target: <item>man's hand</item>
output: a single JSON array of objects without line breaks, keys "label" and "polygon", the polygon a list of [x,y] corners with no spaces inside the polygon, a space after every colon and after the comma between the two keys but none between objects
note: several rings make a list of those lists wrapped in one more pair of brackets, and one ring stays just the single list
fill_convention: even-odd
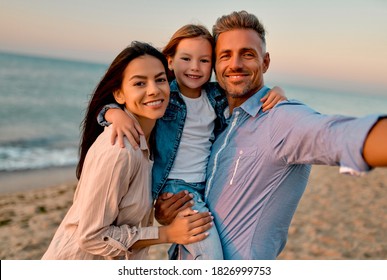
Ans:
[{"label": "man's hand", "polygon": [[191,207],[194,203],[192,199],[193,195],[188,193],[188,191],[183,191],[176,194],[168,193],[164,193],[160,195],[156,201],[155,206],[155,217],[158,222],[162,225],[167,225],[171,223],[177,215],[180,212],[186,209]]},{"label": "man's hand", "polygon": [[387,118],[382,118],[384,119],[380,119],[370,131],[365,141],[363,152],[363,156],[368,165],[374,167],[387,167]]}]

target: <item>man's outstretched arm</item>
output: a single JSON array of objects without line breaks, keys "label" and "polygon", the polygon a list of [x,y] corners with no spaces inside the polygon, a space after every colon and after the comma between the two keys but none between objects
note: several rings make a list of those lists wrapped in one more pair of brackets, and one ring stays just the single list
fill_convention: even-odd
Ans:
[{"label": "man's outstretched arm", "polygon": [[371,130],[368,135],[364,143],[363,156],[368,165],[374,167],[378,167],[387,166],[387,117],[379,120]]}]

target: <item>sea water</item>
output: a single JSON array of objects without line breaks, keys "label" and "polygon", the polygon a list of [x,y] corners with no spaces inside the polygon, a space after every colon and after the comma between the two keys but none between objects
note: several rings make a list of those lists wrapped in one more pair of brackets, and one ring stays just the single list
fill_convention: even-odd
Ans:
[{"label": "sea water", "polygon": [[[80,126],[91,94],[109,65],[20,55],[5,53],[0,53],[0,172],[7,172],[76,165],[78,158],[78,150],[80,135]],[[331,90],[324,90],[316,88],[305,88],[301,86],[289,86],[278,84],[285,89],[287,97],[300,100],[320,112],[328,114],[342,114],[360,116],[373,113],[387,113],[387,96],[376,96],[344,93]]]},{"label": "sea water", "polygon": [[80,127],[90,95],[98,82],[106,70],[106,65],[37,57],[0,53],[0,171],[12,171],[44,168],[51,167],[75,165],[77,161],[80,132]]}]

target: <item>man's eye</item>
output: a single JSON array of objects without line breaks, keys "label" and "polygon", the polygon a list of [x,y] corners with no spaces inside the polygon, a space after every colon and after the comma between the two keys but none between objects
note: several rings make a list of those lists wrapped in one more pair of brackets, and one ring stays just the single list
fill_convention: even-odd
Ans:
[{"label": "man's eye", "polygon": [[254,57],[254,54],[252,53],[245,53],[244,56],[250,58],[250,57]]}]

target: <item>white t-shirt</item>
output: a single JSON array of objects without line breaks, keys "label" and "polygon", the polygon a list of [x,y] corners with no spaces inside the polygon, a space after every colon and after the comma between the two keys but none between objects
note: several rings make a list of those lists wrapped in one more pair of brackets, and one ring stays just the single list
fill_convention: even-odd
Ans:
[{"label": "white t-shirt", "polygon": [[187,108],[187,114],[182,136],[174,163],[168,177],[170,179],[181,179],[187,182],[204,182],[206,177],[206,170],[212,144],[211,140],[214,140],[214,122],[216,118],[215,112],[209,101],[205,90],[202,90],[200,98],[189,98],[182,95],[182,96]]}]

